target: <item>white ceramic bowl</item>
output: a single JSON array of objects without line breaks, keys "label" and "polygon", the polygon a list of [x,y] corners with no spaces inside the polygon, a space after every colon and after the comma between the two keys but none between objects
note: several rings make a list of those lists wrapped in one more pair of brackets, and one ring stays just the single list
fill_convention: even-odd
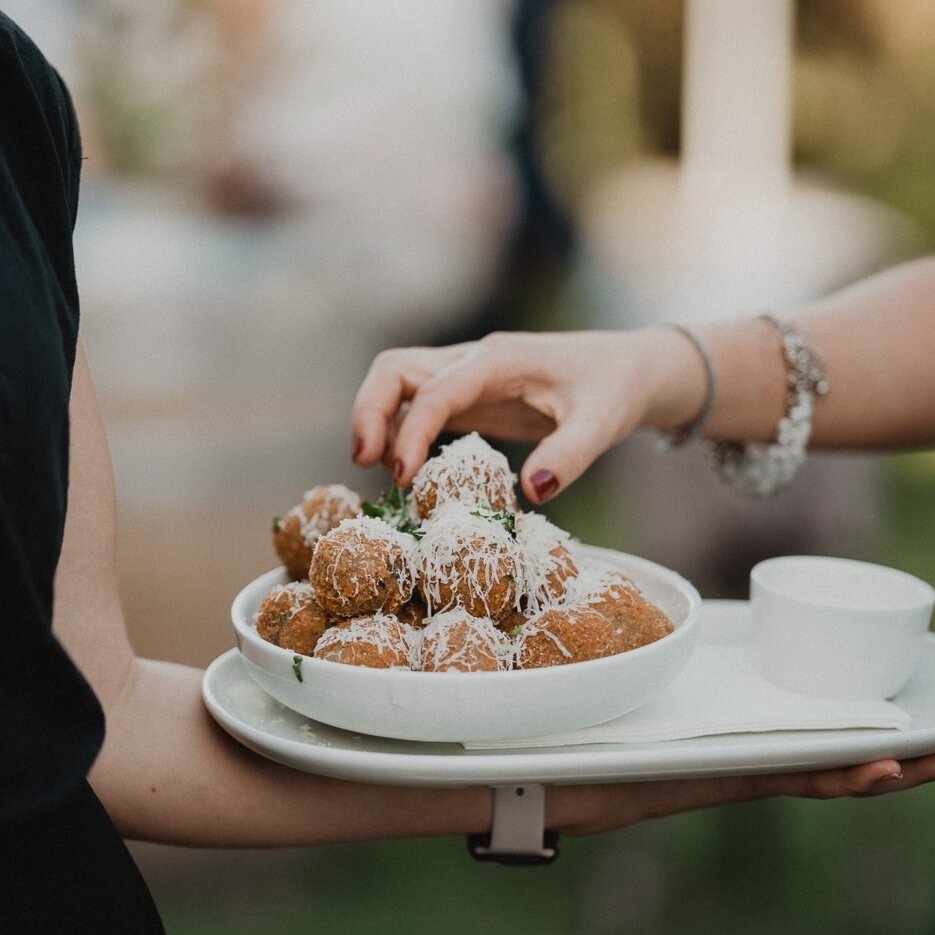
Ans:
[{"label": "white ceramic bowl", "polygon": [[701,603],[697,590],[680,575],[651,562],[609,550],[580,546],[575,552],[580,562],[609,564],[629,574],[648,599],[664,610],[676,626],[672,633],[650,645],[602,659],[533,670],[462,673],[433,673],[359,667],[300,656],[301,681],[296,677],[294,653],[265,642],[257,633],[252,620],[261,600],[273,585],[286,581],[281,568],[258,577],[239,593],[232,604],[232,620],[240,653],[252,678],[273,698],[309,718],[358,733],[408,740],[435,741],[487,741],[536,736],[586,727],[612,719],[638,707],[669,684],[684,669],[696,640]]},{"label": "white ceramic bowl", "polygon": [[935,592],[929,584],[905,572],[872,563],[822,556],[786,556],[763,561],[752,569],[750,581],[755,640],[761,671],[777,685],[810,694],[841,699],[884,699],[893,697],[906,685],[921,654],[924,635],[929,628]]}]

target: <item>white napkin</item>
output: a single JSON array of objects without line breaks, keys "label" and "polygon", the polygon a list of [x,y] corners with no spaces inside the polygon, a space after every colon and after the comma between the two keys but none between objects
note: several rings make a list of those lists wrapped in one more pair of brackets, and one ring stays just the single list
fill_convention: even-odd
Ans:
[{"label": "white napkin", "polygon": [[664,692],[636,710],[614,720],[577,731],[514,740],[464,743],[466,749],[493,749],[561,746],[600,743],[637,743],[667,741],[717,734],[777,731],[870,728],[905,730],[910,725],[909,714],[889,701],[840,701],[789,691],[773,685],[758,672],[746,614],[728,613],[732,608],[722,605],[716,619],[703,627],[701,637],[685,670]]}]

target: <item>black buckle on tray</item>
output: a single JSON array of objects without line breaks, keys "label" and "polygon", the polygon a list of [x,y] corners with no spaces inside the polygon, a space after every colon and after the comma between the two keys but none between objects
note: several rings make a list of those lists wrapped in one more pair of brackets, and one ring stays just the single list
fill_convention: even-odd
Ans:
[{"label": "black buckle on tray", "polygon": [[538,784],[494,787],[493,818],[490,832],[470,835],[467,840],[469,852],[477,860],[516,866],[542,865],[553,862],[559,854],[559,838],[557,833],[544,828],[545,788]]}]

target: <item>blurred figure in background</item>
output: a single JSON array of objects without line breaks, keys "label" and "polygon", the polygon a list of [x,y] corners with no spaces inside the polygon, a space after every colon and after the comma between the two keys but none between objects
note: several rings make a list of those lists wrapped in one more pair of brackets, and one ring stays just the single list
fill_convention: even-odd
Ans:
[{"label": "blurred figure in background", "polygon": [[[95,363],[125,504],[122,535],[142,558],[125,569],[142,619],[152,617],[153,585],[142,556],[155,551],[154,528],[172,542],[195,510],[206,510],[204,552],[232,539],[225,526],[258,528],[314,482],[347,477],[346,416],[357,384],[374,352],[402,341],[431,341],[481,314],[497,284],[523,200],[510,146],[524,101],[511,39],[514,8],[493,2],[436,5],[429,14],[419,3],[303,3],[292,0],[177,0],[155,5],[128,0],[87,0],[79,37],[82,96],[101,129],[107,160],[85,191],[76,247],[83,276],[87,349]],[[177,569],[164,548],[152,557],[190,599],[205,603],[205,618],[219,621],[199,646],[197,662],[209,660],[227,641],[224,604],[250,566],[269,559],[246,547],[210,592],[189,593],[180,556]],[[165,626],[139,626],[143,645],[172,644]],[[349,478],[368,495],[378,494],[385,478]],[[228,509],[233,494],[244,514],[238,521]]]},{"label": "blurred figure in background", "polygon": [[[95,98],[110,111],[110,125],[115,127],[121,78],[144,84],[160,74],[163,99],[172,103],[174,125],[165,128],[175,143],[175,164],[197,182],[206,207],[225,215],[281,221],[306,255],[299,269],[282,268],[281,274],[327,280],[344,306],[363,309],[374,328],[393,330],[409,322],[423,327],[460,312],[486,289],[517,212],[516,178],[506,149],[521,102],[509,40],[510,7],[489,0],[465,6],[451,2],[433,6],[429,14],[417,3],[345,5],[331,0],[212,0],[205,4],[180,0],[151,9],[121,0],[91,0],[96,24],[84,41],[93,50]],[[139,135],[122,143],[126,158],[158,168],[167,150],[151,146],[152,123],[127,122]],[[115,30],[132,41],[115,43]]]}]

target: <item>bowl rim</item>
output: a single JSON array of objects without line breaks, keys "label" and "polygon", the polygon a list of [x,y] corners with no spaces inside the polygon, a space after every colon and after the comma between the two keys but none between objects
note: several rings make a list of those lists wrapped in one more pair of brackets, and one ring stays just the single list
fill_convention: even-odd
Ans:
[{"label": "bowl rim", "polygon": [[[600,547],[582,546],[595,557],[606,554],[625,559],[630,563],[660,573],[678,589],[688,604],[684,620],[676,621],[672,632],[649,644],[630,650],[595,659],[538,668],[475,672],[427,672],[398,667],[385,669],[349,665],[306,655],[277,646],[263,639],[257,632],[247,605],[251,597],[261,586],[268,589],[289,580],[282,566],[267,571],[243,586],[231,603],[231,616],[239,647],[242,639],[255,653],[265,653],[276,667],[288,672],[297,658],[301,659],[302,673],[319,671],[326,676],[340,674],[363,681],[374,680],[384,685],[391,679],[403,684],[411,682],[427,687],[434,683],[449,685],[469,679],[473,686],[484,681],[498,685],[508,678],[511,685],[530,684],[556,678],[556,673],[563,673],[565,678],[572,678],[583,670],[594,673],[628,664],[620,661],[624,658],[633,662],[673,650],[679,644],[692,639],[699,626],[702,604],[701,596],[693,584],[676,572],[648,560]],[[253,658],[254,665],[262,664]]]}]

